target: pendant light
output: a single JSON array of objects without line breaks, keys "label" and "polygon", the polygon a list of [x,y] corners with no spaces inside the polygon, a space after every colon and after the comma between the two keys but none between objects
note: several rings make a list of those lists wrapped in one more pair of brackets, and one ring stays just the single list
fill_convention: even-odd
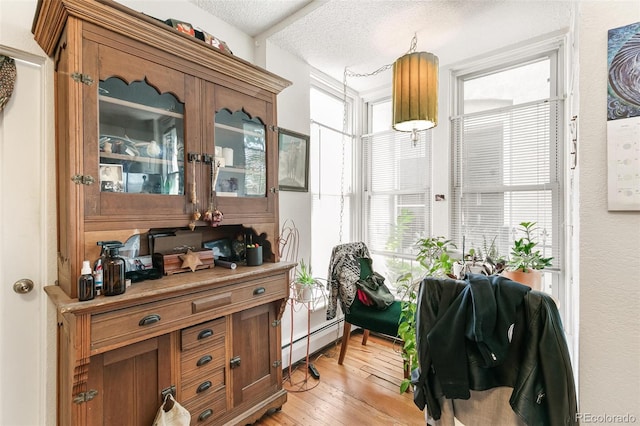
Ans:
[{"label": "pendant light", "polygon": [[437,123],[438,57],[431,53],[425,52],[410,52],[396,60],[393,66],[392,104],[393,112],[393,128],[399,131],[412,132],[412,140],[415,146],[418,140],[417,132],[435,127]]}]

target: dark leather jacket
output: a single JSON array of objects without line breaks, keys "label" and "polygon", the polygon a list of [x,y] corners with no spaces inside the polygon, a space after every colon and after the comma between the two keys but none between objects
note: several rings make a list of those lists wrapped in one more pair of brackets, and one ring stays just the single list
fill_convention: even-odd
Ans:
[{"label": "dark leather jacket", "polygon": [[544,293],[535,291],[500,276],[487,277],[470,274],[463,280],[426,278],[421,284],[417,304],[416,331],[420,368],[412,373],[414,388],[414,401],[421,410],[427,407],[428,414],[436,420],[440,418],[441,412],[439,400],[443,398],[469,399],[469,389],[480,391],[502,386],[514,388],[509,403],[516,414],[528,425],[577,425],[577,406],[573,373],[559,313],[553,299]]}]

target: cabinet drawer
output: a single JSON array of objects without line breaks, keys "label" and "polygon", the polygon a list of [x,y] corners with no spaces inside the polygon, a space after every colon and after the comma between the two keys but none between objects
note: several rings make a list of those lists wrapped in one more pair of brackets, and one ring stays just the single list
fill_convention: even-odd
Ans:
[{"label": "cabinet drawer", "polygon": [[194,380],[189,381],[183,380],[181,395],[181,399],[184,401],[190,401],[194,399],[200,400],[205,398],[208,399],[222,389],[224,389],[226,384],[225,379],[225,372],[226,370],[224,366],[220,366],[211,371],[203,373],[198,372]]},{"label": "cabinet drawer", "polygon": [[218,318],[218,319],[187,328],[181,331],[181,351],[188,351],[199,347],[202,345],[206,345],[213,340],[226,334],[226,317]]},{"label": "cabinet drawer", "polygon": [[214,310],[221,311],[217,316],[245,309],[275,300],[288,297],[288,287],[286,277],[273,277],[266,279],[258,279],[188,295],[98,314],[92,315],[91,320],[91,348],[92,354],[103,352],[126,344],[141,340],[181,328],[180,324],[189,325],[189,318],[201,313],[203,318],[207,312]]},{"label": "cabinet drawer", "polygon": [[147,338],[153,332],[170,328],[171,324],[184,319],[192,314],[189,300],[182,298],[164,301],[155,302],[95,315],[91,316],[91,350],[94,351],[105,348],[118,347],[122,342],[137,340],[141,337]]},{"label": "cabinet drawer", "polygon": [[263,280],[254,280],[238,286],[234,288],[232,292],[218,294],[204,295],[192,301],[192,311],[194,314],[217,308],[222,304],[232,304],[238,307],[238,310],[246,309],[263,303],[281,298],[287,298],[289,294],[289,288],[285,278],[272,278]]},{"label": "cabinet drawer", "polygon": [[212,397],[205,400],[197,399],[184,403],[184,407],[191,413],[191,426],[205,426],[215,424],[215,420],[217,419],[227,411],[226,395],[223,388],[215,393]]},{"label": "cabinet drawer", "polygon": [[199,349],[186,352],[183,352],[181,363],[182,369],[182,380],[188,380],[195,375],[199,377],[225,365],[225,342],[224,338],[219,338],[211,342],[212,344]]}]

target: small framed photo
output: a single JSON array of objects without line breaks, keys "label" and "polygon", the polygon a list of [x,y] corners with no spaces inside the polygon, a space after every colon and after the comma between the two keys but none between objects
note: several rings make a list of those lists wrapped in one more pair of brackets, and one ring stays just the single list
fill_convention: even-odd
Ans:
[{"label": "small framed photo", "polygon": [[100,175],[100,184],[101,192],[123,192],[124,189],[123,184],[123,169],[122,165],[116,164],[100,164],[99,177]]},{"label": "small framed photo", "polygon": [[309,136],[284,129],[279,129],[278,143],[279,151],[279,162],[278,181],[280,190],[289,191],[297,191],[308,192],[309,168],[309,146],[310,140]]},{"label": "small framed photo", "polygon": [[217,240],[205,242],[203,243],[203,247],[210,249],[213,251],[214,258],[217,259],[221,257],[228,260],[232,258],[231,240],[227,238]]}]

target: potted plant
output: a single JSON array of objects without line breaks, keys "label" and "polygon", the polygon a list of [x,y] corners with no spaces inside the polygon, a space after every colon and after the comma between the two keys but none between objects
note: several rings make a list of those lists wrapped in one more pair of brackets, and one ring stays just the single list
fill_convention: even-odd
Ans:
[{"label": "potted plant", "polygon": [[453,264],[453,274],[456,278],[461,279],[468,273],[489,275],[493,275],[502,272],[506,262],[499,253],[496,243],[497,236],[494,236],[490,243],[487,242],[487,238],[483,235],[482,249],[470,248],[468,252],[464,252],[463,258]]},{"label": "potted plant", "polygon": [[302,302],[308,302],[313,300],[313,289],[320,281],[312,275],[311,266],[306,264],[303,258],[300,262],[299,266],[296,270],[294,281],[295,293],[295,300]]},{"label": "potted plant", "polygon": [[[416,316],[418,288],[421,280],[415,280],[410,272],[398,277],[396,286],[402,302],[398,331],[398,336],[403,342],[402,355],[405,369],[410,372],[418,367],[418,357],[416,341]],[[451,251],[456,248],[455,243],[440,236],[419,239],[415,245],[418,250],[416,258],[424,269],[424,275],[442,277],[451,275],[454,260],[450,255]],[[406,392],[412,382],[407,378],[401,382],[400,393]]]},{"label": "potted plant", "polygon": [[502,273],[502,275],[514,281],[527,285],[536,290],[541,290],[542,270],[546,267],[551,266],[552,257],[544,257],[541,251],[536,248],[538,244],[534,236],[536,229],[536,222],[521,222],[519,225],[519,230],[524,233],[523,237],[515,240],[505,269]]},{"label": "potted plant", "polygon": [[456,247],[452,241],[440,236],[438,237],[428,237],[419,239],[415,245],[418,249],[418,253],[416,258],[425,269],[425,275],[442,277],[446,276],[452,272],[453,265],[455,261],[450,255]]}]

